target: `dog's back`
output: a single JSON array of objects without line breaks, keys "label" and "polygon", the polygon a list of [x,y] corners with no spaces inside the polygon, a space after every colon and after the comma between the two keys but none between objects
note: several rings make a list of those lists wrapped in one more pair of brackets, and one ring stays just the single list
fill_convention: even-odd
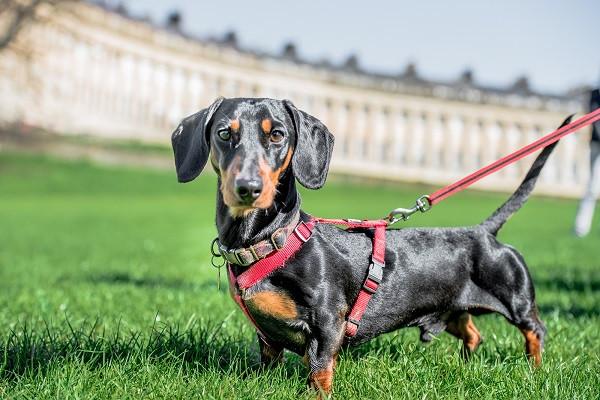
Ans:
[{"label": "dog's back", "polygon": [[[355,339],[355,343],[364,342],[384,332],[388,332],[403,326],[419,326],[422,332],[421,337],[424,341],[430,340],[432,336],[446,329],[454,329],[453,333],[467,342],[465,337],[469,336],[471,341],[478,333],[468,314],[477,315],[496,311],[521,329],[527,340],[527,352],[539,363],[541,359],[540,353],[545,333],[544,325],[538,317],[533,284],[524,259],[517,250],[498,241],[495,236],[507,220],[522,207],[532,192],[542,169],[557,143],[553,143],[543,149],[535,160],[522,183],[509,199],[481,224],[473,227],[447,228],[411,228],[388,231],[386,259],[386,273],[379,292],[365,314],[362,329]],[[569,123],[572,117],[568,117],[560,127]]]}]

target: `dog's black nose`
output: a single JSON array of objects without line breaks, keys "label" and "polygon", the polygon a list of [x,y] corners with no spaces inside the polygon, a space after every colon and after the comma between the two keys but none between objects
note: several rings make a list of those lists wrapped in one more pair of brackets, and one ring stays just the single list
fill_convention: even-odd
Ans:
[{"label": "dog's black nose", "polygon": [[235,181],[236,191],[240,199],[245,202],[250,202],[258,198],[262,191],[263,186],[261,180],[251,179],[238,179]]}]

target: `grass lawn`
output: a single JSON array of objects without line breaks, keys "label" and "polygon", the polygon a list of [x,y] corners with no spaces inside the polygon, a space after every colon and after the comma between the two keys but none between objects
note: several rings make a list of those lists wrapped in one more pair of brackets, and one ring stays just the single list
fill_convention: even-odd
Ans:
[{"label": "grass lawn", "polygon": [[[225,274],[218,291],[215,271],[209,264],[209,243],[215,235],[214,218],[215,180],[211,172],[192,184],[178,185],[173,172],[96,166],[83,162],[68,162],[38,156],[0,153],[0,398],[243,398],[303,399],[313,396],[305,387],[306,371],[299,357],[289,354],[284,365],[270,371],[260,371],[253,330],[226,292]],[[416,328],[391,333],[360,347],[342,353],[334,384],[336,399],[438,398],[519,399],[543,398],[594,399],[600,398],[600,220],[589,238],[578,240],[569,235],[577,203],[573,201],[535,198],[508,223],[499,237],[523,251],[532,271],[543,319],[548,327],[544,364],[540,371],[532,371],[523,354],[523,341],[520,333],[498,316],[484,316],[476,321],[486,340],[469,364],[461,361],[459,342],[445,333],[426,347],[419,342]],[[349,185],[332,178],[324,190],[304,193],[304,210],[321,216],[367,218],[381,216],[393,207],[409,205],[428,188],[400,184],[392,186]],[[409,224],[454,226],[479,223],[508,196],[470,192],[453,197],[425,215],[415,216]]]}]

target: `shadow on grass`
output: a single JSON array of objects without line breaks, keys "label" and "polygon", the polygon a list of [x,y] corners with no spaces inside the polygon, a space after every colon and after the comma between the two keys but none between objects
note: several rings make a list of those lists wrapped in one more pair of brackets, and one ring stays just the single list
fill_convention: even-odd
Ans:
[{"label": "shadow on grass", "polygon": [[534,278],[534,283],[537,290],[562,291],[582,293],[600,291],[600,279],[595,279],[591,277],[579,276],[575,277],[571,276],[572,277],[561,275],[553,275],[551,276]]},{"label": "shadow on grass", "polygon": [[127,273],[113,272],[115,273],[109,273],[89,276],[85,278],[86,281],[95,284],[107,284],[130,285],[139,287],[156,288],[163,288],[183,290],[216,289],[217,287],[216,283],[211,281],[205,281],[201,283],[196,283],[180,279],[170,279],[163,277],[135,277]]},{"label": "shadow on grass", "polygon": [[[114,332],[108,333],[99,328],[98,320],[94,323],[82,323],[76,328],[66,319],[64,324],[58,327],[49,324],[35,329],[25,324],[9,331],[8,335],[0,337],[0,379],[17,380],[32,373],[43,375],[58,362],[82,362],[91,368],[101,368],[116,363],[164,363],[182,365],[186,370],[199,372],[212,371],[244,377],[261,370],[257,346],[253,343],[224,333],[222,329],[226,321],[217,324],[193,325],[182,329],[178,326],[167,325],[155,326],[149,332],[127,331],[119,326]],[[304,368],[299,362],[291,360],[282,365],[287,376],[298,376],[300,369]]]},{"label": "shadow on grass", "polygon": [[547,304],[538,304],[538,308],[542,315],[542,319],[544,318],[544,314],[550,314],[557,313],[562,316],[570,316],[574,318],[592,318],[600,316],[600,309],[592,306],[588,307],[576,305],[567,306],[556,304],[551,303]]}]

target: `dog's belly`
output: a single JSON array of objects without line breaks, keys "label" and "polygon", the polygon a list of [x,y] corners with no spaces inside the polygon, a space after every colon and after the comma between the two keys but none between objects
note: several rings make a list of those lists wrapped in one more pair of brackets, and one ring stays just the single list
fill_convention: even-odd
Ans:
[{"label": "dog's belly", "polygon": [[366,311],[363,321],[356,337],[352,340],[352,344],[359,344],[375,338],[381,334],[408,327],[418,327],[421,331],[421,340],[426,342],[446,329],[447,322],[452,316],[462,312],[470,312],[476,315],[495,312],[509,318],[509,312],[501,302],[491,294],[482,289],[469,280],[458,290],[454,290],[450,287],[439,284],[435,287],[430,287],[419,296],[409,291],[400,290],[404,295],[394,297],[382,290],[382,296],[373,299]]},{"label": "dog's belly", "polygon": [[288,349],[300,354],[304,353],[306,337],[303,327],[305,323],[298,319],[298,312],[295,304],[291,298],[282,292],[269,290],[246,293],[244,299],[249,312],[263,333],[267,335],[269,340],[279,343]]}]

